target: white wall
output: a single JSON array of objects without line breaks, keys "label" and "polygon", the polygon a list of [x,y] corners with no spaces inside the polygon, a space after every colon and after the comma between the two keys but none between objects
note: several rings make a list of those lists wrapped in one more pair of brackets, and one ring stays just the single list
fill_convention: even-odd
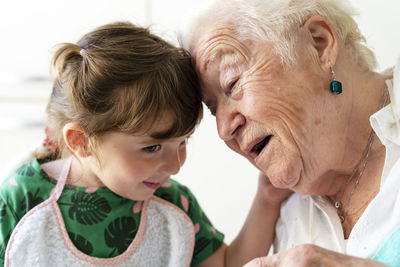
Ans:
[{"label": "white wall", "polygon": [[[128,20],[141,25],[153,25],[152,30],[170,40],[175,41],[175,33],[188,25],[191,18],[207,1],[183,0],[154,0],[150,1],[138,0],[90,0],[86,1],[76,0],[18,0],[14,1],[3,1],[0,5],[0,29],[1,37],[0,48],[2,52],[0,66],[0,169],[34,141],[43,137],[42,130],[45,104],[50,90],[50,85],[47,79],[49,61],[53,45],[62,42],[74,42],[84,33],[99,25],[117,20]],[[226,241],[230,242],[241,227],[255,191],[257,172],[247,161],[227,149],[217,136],[214,120],[206,110],[204,120],[190,141],[188,161],[176,178],[190,187],[217,228],[226,233]],[[400,0],[351,0],[359,10],[361,15],[357,18],[370,46],[376,53],[381,70],[393,65],[400,52]]]}]

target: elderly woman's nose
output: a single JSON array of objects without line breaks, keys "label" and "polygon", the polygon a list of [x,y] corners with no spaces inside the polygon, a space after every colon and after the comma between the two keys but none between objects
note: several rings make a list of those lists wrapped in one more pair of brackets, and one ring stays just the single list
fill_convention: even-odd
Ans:
[{"label": "elderly woman's nose", "polygon": [[239,128],[245,124],[246,120],[246,119],[240,112],[232,110],[226,109],[228,108],[222,109],[218,108],[216,115],[217,127],[220,138],[225,141],[228,141],[235,137],[236,134]]}]

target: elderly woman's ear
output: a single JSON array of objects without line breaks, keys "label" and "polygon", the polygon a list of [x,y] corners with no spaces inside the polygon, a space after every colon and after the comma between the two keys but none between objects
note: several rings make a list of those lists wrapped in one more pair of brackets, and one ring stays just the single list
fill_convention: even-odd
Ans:
[{"label": "elderly woman's ear", "polygon": [[306,41],[310,41],[311,45],[315,50],[317,54],[322,68],[329,70],[331,66],[335,65],[338,53],[339,47],[337,37],[331,24],[328,20],[321,16],[316,15],[311,17],[304,23],[302,28]]}]

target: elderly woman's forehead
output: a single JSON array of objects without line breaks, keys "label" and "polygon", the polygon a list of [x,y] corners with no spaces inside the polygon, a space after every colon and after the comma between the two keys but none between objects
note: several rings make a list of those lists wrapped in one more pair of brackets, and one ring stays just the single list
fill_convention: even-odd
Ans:
[{"label": "elderly woman's forehead", "polygon": [[232,31],[226,30],[215,30],[203,35],[203,36],[199,41],[194,52],[197,67],[203,70],[207,68],[209,64],[222,59],[228,57],[233,61],[241,59],[247,59],[249,56],[249,52],[248,45],[244,42],[240,41],[237,37]]}]

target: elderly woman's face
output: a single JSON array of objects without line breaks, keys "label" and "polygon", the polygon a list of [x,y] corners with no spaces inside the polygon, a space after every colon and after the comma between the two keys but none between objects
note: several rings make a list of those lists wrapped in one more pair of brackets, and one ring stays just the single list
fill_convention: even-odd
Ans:
[{"label": "elderly woman's face", "polygon": [[320,88],[329,88],[329,80],[316,64],[309,62],[300,63],[299,67],[284,71],[279,58],[273,53],[272,46],[265,43],[241,43],[231,35],[226,34],[216,34],[198,43],[193,51],[197,70],[200,75],[203,93],[203,100],[217,120],[218,133],[230,148],[246,157],[258,168],[266,174],[275,186],[283,188],[289,188],[301,193],[318,193],[328,187],[317,179],[329,168],[330,161],[336,160],[327,151],[323,148],[329,147],[338,148],[337,140],[329,135],[335,126],[334,122],[329,125],[322,125],[335,110],[325,102],[326,96],[329,92]]}]

